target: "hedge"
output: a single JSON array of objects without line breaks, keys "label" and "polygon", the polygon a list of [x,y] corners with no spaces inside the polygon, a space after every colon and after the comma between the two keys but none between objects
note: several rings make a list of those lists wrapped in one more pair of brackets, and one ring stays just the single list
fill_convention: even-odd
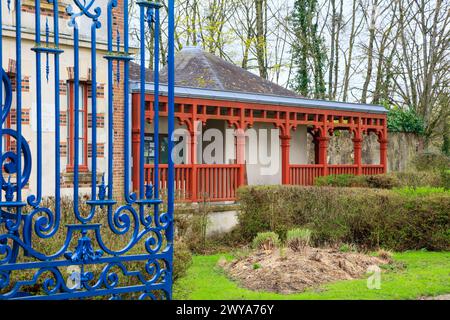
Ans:
[{"label": "hedge", "polygon": [[353,187],[368,188],[387,189],[407,187],[433,187],[438,188],[440,187],[449,188],[450,173],[446,171],[410,171],[406,172],[393,172],[382,175],[363,175],[359,176],[353,175],[332,175],[319,177],[315,179],[315,185],[318,186],[341,187]]},{"label": "hedge", "polygon": [[352,243],[368,249],[380,247],[398,251],[423,249],[434,250],[450,250],[450,195],[446,193],[432,194],[423,196],[414,194],[408,195],[389,190],[371,189],[314,187],[286,186],[257,186],[238,189],[238,195],[241,206],[239,214],[239,231],[244,240],[249,241],[259,232],[274,231],[284,238],[288,229],[303,227],[313,230],[312,240],[317,245],[336,243]]}]

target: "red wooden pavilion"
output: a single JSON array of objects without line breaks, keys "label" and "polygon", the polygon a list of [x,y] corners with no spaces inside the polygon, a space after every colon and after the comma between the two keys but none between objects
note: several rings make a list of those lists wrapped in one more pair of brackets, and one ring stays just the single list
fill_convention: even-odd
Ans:
[{"label": "red wooden pavilion", "polygon": [[[174,179],[179,200],[197,202],[206,197],[212,201],[235,201],[237,187],[246,185],[245,131],[259,123],[269,125],[279,129],[279,134],[281,153],[281,184],[312,185],[316,177],[321,176],[343,174],[381,174],[387,172],[387,119],[385,109],[380,106],[306,99],[298,96],[294,93],[216,57],[197,48],[188,48],[181,51],[176,58],[176,87],[175,91],[176,117],[180,125],[189,131],[189,155],[185,162],[176,166]],[[195,124],[198,120],[206,128],[210,120],[221,121],[229,127],[236,129],[235,140],[235,163],[202,164],[197,162],[198,137],[201,133]],[[354,164],[332,165],[328,163],[327,156],[329,137],[339,130],[351,131],[354,150]],[[139,119],[140,102],[139,69],[135,66],[132,70],[131,78],[132,86],[133,134],[133,184],[135,188],[139,185],[138,179],[140,134]],[[315,149],[315,164],[291,164],[291,149],[293,132],[302,127],[312,136]],[[362,145],[364,137],[372,133],[377,134],[380,145],[380,164],[362,164]],[[154,117],[153,107],[153,84],[148,83],[146,87],[146,123],[151,124]],[[160,118],[167,117],[167,89],[163,84],[160,89]],[[167,165],[161,163],[159,167],[160,187],[164,188],[167,182]],[[153,165],[145,164],[147,178],[153,177]],[[166,76],[163,69],[162,80]],[[146,75],[148,80],[152,76]]]}]

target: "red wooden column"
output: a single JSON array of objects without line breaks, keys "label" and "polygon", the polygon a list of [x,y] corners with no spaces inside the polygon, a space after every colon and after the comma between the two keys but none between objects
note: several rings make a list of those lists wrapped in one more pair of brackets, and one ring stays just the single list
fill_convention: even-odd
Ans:
[{"label": "red wooden column", "polygon": [[246,139],[245,130],[245,124],[242,120],[237,127],[235,136],[236,136],[235,142],[236,158],[236,163],[240,165],[239,175],[238,180],[238,186],[242,186],[245,185],[245,137]]},{"label": "red wooden column", "polygon": [[139,94],[133,94],[132,97],[132,157],[133,161],[132,172],[133,190],[136,192],[139,188],[140,183],[139,179],[140,179],[139,175],[140,157],[139,158],[140,150],[140,98]]},{"label": "red wooden column", "polygon": [[319,142],[317,138],[317,137],[314,136],[313,141],[314,145],[315,157],[315,164],[319,164],[320,162],[319,155],[320,153]]},{"label": "red wooden column", "polygon": [[318,137],[317,140],[319,144],[319,164],[322,164],[323,166],[323,175],[326,176],[328,175],[328,168],[327,153],[329,137]]},{"label": "red wooden column", "polygon": [[282,168],[282,185],[286,185],[290,184],[290,146],[291,138],[290,134],[284,134],[280,135],[281,146]]},{"label": "red wooden column", "polygon": [[192,118],[192,124],[189,129],[190,129],[190,147],[189,151],[190,155],[190,159],[189,159],[191,167],[191,181],[190,185],[191,193],[191,198],[192,202],[197,202],[198,189],[197,182],[197,147],[198,143],[197,141],[199,134],[196,121]]},{"label": "red wooden column", "polygon": [[357,167],[357,175],[362,175],[363,171],[362,170],[362,144],[363,140],[360,128],[358,128],[354,133],[353,143],[354,147],[354,163]]}]

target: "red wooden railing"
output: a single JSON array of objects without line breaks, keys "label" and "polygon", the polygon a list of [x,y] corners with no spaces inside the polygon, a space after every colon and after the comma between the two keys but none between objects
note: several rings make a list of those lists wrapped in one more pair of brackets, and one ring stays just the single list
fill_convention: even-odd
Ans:
[{"label": "red wooden railing", "polygon": [[[192,166],[188,165],[177,165],[175,169],[174,181],[174,185],[176,192],[176,200],[189,200],[191,196],[190,180],[191,174]],[[159,187],[161,191],[167,189],[168,181],[168,165],[159,165]],[[146,182],[150,181],[153,182],[154,180],[154,167],[151,165],[144,165],[145,171]]]},{"label": "red wooden railing", "polygon": [[356,165],[329,165],[328,168],[328,174],[331,175],[342,175],[346,174],[353,175],[357,175],[358,173],[358,166]]},{"label": "red wooden railing", "polygon": [[[210,201],[234,201],[236,198],[236,191],[239,186],[239,174],[241,169],[241,165],[197,165],[176,165],[175,168],[174,180],[176,196],[176,199],[180,201],[202,201],[202,199],[206,199]],[[168,169],[168,165],[159,165],[159,186],[161,190],[167,189]],[[145,165],[145,173],[146,181],[154,181],[154,169],[153,165]],[[192,185],[193,170],[195,170],[197,183]],[[192,190],[193,186],[196,190]]]},{"label": "red wooden railing", "polygon": [[290,165],[290,183],[294,185],[313,185],[316,178],[323,175],[323,165]]},{"label": "red wooden railing", "polygon": [[236,199],[236,191],[239,186],[239,172],[242,166],[238,165],[197,165],[197,199],[210,199],[214,201],[232,201]]},{"label": "red wooden railing", "polygon": [[[222,201],[236,201],[236,192],[240,185],[240,175],[241,165],[197,165],[176,165],[174,179],[177,201],[192,201],[196,202],[204,200],[215,202]],[[289,165],[289,182],[293,185],[303,185],[308,186],[313,185],[316,178],[324,175],[324,166],[319,164],[317,165]],[[327,165],[328,175],[354,174],[358,174],[358,166],[354,165]],[[159,186],[161,190],[167,189],[168,169],[168,165],[159,165]],[[369,175],[384,174],[384,167],[381,165],[362,165],[362,174]],[[145,172],[146,181],[153,181],[154,169],[153,165],[145,165]],[[197,183],[192,183],[194,178]]]},{"label": "red wooden railing", "polygon": [[384,172],[384,166],[382,165],[363,165],[362,167],[362,171],[363,175],[374,175],[383,174]]}]

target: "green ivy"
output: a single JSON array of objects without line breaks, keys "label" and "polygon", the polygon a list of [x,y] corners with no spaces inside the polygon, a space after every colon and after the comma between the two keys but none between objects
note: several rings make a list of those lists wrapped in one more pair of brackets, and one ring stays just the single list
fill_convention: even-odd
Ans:
[{"label": "green ivy", "polygon": [[400,132],[415,133],[421,135],[423,135],[425,131],[425,125],[423,120],[413,109],[404,110],[397,107],[389,108],[388,119],[388,130],[392,132]]}]

